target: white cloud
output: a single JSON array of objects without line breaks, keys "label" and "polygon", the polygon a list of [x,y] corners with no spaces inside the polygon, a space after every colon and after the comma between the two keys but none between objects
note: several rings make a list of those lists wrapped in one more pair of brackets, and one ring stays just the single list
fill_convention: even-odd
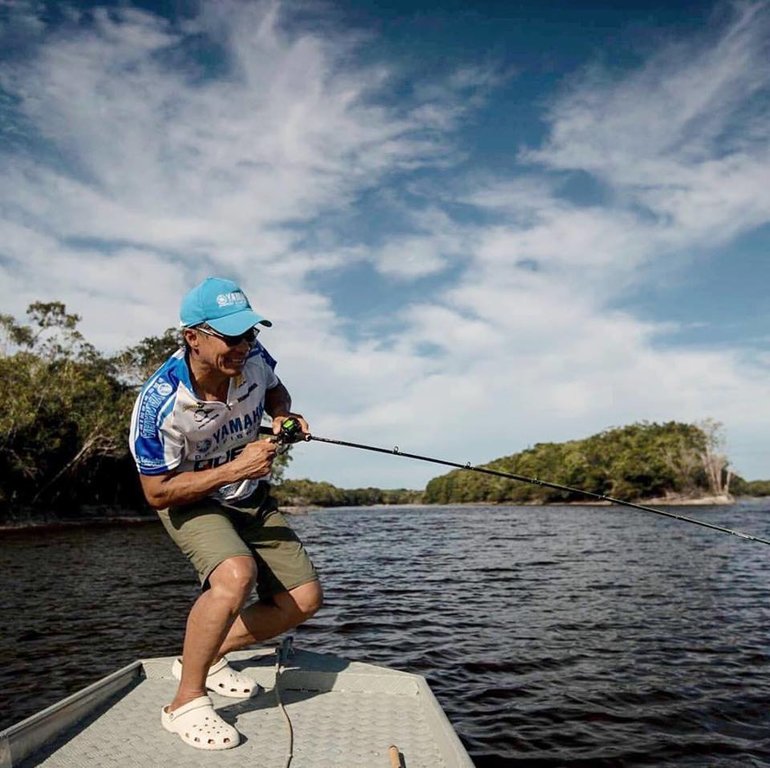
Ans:
[{"label": "white cloud", "polygon": [[645,206],[672,247],[724,243],[740,232],[763,223],[770,217],[770,148],[768,132],[770,73],[765,63],[770,52],[770,14],[766,3],[734,4],[734,19],[727,28],[705,32],[697,39],[666,46],[636,71],[611,75],[598,68],[574,80],[549,111],[550,137],[540,149],[524,153],[524,158],[554,169],[578,169],[590,173],[605,183],[627,204]]},{"label": "white cloud", "polygon": [[[22,226],[48,238],[45,251],[24,249],[7,238],[2,248],[10,264],[23,262],[33,291],[76,301],[78,295],[65,293],[69,281],[49,280],[51,264],[63,261],[81,242],[84,263],[100,242],[129,246],[124,253],[147,252],[146,272],[128,272],[124,300],[128,303],[172,263],[178,270],[178,281],[166,300],[176,302],[180,289],[215,269],[242,276],[247,285],[257,285],[269,309],[294,297],[315,307],[300,291],[304,271],[328,267],[335,259],[300,252],[292,226],[312,221],[326,210],[350,205],[356,195],[396,169],[435,162],[444,141],[423,135],[442,107],[450,117],[460,111],[449,84],[441,88],[445,104],[437,103],[427,124],[420,105],[385,107],[376,98],[386,79],[381,67],[345,69],[355,41],[343,35],[290,34],[282,27],[280,3],[231,3],[204,6],[204,14],[179,31],[152,15],[129,9],[95,12],[93,25],[74,23],[50,34],[36,54],[3,68],[0,83],[20,99],[19,111],[45,144],[45,151],[5,156],[6,172],[0,182],[0,197],[8,228]],[[185,35],[207,35],[221,47],[223,74],[205,78],[194,61],[184,58],[179,47]],[[85,328],[98,344],[112,343],[121,332],[94,316]],[[4,306],[18,314],[28,293],[0,292]],[[98,296],[104,285],[96,278],[90,292]],[[152,317],[148,316],[140,332],[151,333]],[[5,268],[8,288],[15,277],[13,269]],[[77,280],[87,283],[90,274],[81,272]],[[278,293],[274,302],[264,294]]]},{"label": "white cloud", "polygon": [[407,279],[423,277],[441,272],[447,264],[446,255],[442,246],[441,237],[429,236],[421,236],[393,238],[375,254],[375,264],[378,271],[383,274]]},{"label": "white cloud", "polygon": [[[657,343],[670,324],[652,324],[613,309],[625,294],[680,262],[682,269],[704,249],[717,246],[770,221],[770,170],[768,125],[757,131],[757,92],[767,88],[768,11],[756,5],[739,7],[735,22],[715,40],[688,41],[662,50],[637,71],[613,76],[595,70],[575,80],[552,107],[550,135],[540,150],[527,153],[528,175],[462,189],[455,199],[495,215],[495,225],[453,228],[454,250],[467,256],[468,265],[461,282],[411,308],[407,339],[393,353],[416,356],[425,344],[441,352],[426,359],[425,377],[405,383],[399,394],[357,415],[361,433],[372,423],[396,442],[398,427],[413,440],[411,451],[437,452],[461,461],[488,459],[537,441],[567,439],[636,420],[699,420],[712,416],[724,422],[734,444],[755,444],[768,427],[768,414],[762,405],[770,394],[766,364],[747,360],[740,350],[667,348]],[[609,202],[591,207],[572,205],[560,195],[557,179],[538,175],[538,167],[588,172],[603,185]],[[749,474],[763,473],[760,456],[737,453],[737,468]],[[425,247],[448,247],[445,230],[439,226],[421,237]],[[408,429],[428,416],[438,423],[437,429],[421,432]],[[753,115],[744,126],[737,125],[736,114]],[[439,197],[451,202],[453,192],[442,188]]]},{"label": "white cloud", "polygon": [[[100,347],[112,349],[175,324],[179,295],[197,279],[216,271],[236,276],[274,327],[263,335],[301,409],[319,434],[477,463],[543,441],[574,438],[631,421],[716,418],[726,423],[729,441],[753,447],[768,428],[767,360],[747,361],[738,350],[660,348],[657,338],[668,328],[617,310],[617,299],[707,243],[722,243],[770,219],[770,144],[756,96],[768,86],[765,51],[769,16],[761,5],[741,6],[731,27],[713,33],[714,38],[667,47],[635,71],[609,74],[598,69],[574,77],[549,110],[549,134],[518,175],[483,182],[475,172],[458,179],[455,129],[497,82],[489,69],[468,67],[445,80],[426,78],[414,86],[409,102],[395,102],[388,90],[391,67],[357,63],[357,40],[338,31],[291,30],[281,22],[292,6],[275,3],[205,3],[203,15],[176,28],[140,11],[97,12],[94,25],[70,26],[44,37],[37,54],[4,67],[0,84],[21,99],[20,110],[46,148],[5,154],[0,187],[0,304],[17,315],[34,299],[61,299],[84,317],[84,332]],[[300,446],[291,472],[347,485],[419,486],[440,468],[312,444]],[[312,287],[313,274],[368,262],[393,287],[392,318],[399,331],[365,328],[352,339],[343,329],[357,319]],[[412,227],[394,229],[374,248],[338,235],[331,214],[366,213],[362,196],[385,185],[394,208]],[[589,173],[607,192],[607,202],[587,207],[566,201],[552,172],[573,170]],[[215,75],[181,50],[184,36],[205,36],[223,60]],[[484,215],[460,220],[452,213],[458,204]],[[427,189],[436,192],[422,207],[414,202]],[[402,299],[399,292],[416,284],[423,288]],[[305,244],[309,226],[319,248]],[[408,171],[420,171],[418,189]]]}]

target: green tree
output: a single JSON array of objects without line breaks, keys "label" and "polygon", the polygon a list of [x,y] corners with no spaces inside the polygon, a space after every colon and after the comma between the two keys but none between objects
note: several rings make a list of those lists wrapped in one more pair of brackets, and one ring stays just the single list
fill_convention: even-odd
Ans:
[{"label": "green tree", "polygon": [[131,403],[129,391],[115,379],[113,368],[78,331],[79,316],[68,313],[61,302],[35,302],[28,307],[26,325],[17,324],[12,318],[3,315],[4,349],[0,361],[0,386],[13,395],[0,401],[0,497],[4,504],[75,503],[83,481],[94,472],[101,459],[118,457],[125,454],[124,430]]},{"label": "green tree", "polygon": [[[697,495],[709,492],[713,486],[705,470],[703,459],[714,439],[702,426],[673,422],[662,424],[642,423],[611,429],[585,439],[560,443],[542,443],[519,453],[498,459],[484,466],[501,471],[544,480],[597,494],[630,500],[687,494]],[[586,499],[581,493],[558,490],[521,482],[509,481],[476,473],[456,470],[429,481],[425,493],[425,501],[430,503],[491,502],[526,503],[572,502]]]},{"label": "green tree", "polygon": [[162,363],[182,346],[182,339],[179,329],[170,326],[159,336],[150,336],[143,339],[137,344],[126,348],[111,360],[120,379],[130,385],[137,387],[141,386]]}]

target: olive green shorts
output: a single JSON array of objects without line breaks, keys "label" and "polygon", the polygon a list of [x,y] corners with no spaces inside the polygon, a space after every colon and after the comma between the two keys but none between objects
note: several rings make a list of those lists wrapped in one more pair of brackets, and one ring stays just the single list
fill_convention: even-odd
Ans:
[{"label": "olive green shorts", "polygon": [[318,578],[316,570],[300,540],[279,511],[276,500],[267,494],[259,494],[267,498],[230,503],[223,503],[208,499],[193,504],[159,510],[158,514],[167,532],[196,569],[203,589],[209,588],[208,579],[213,570],[226,559],[237,556],[252,556],[257,564],[257,590],[260,600],[268,600],[278,593],[287,591]]}]

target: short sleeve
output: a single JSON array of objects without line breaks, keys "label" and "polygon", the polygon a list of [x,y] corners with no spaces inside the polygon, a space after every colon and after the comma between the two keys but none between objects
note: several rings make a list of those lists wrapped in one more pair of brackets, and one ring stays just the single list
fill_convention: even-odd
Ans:
[{"label": "short sleeve", "polygon": [[140,474],[155,475],[167,473],[177,467],[183,459],[184,437],[179,431],[173,428],[172,416],[176,399],[174,387],[167,381],[160,377],[149,382],[140,393],[134,406],[130,435],[130,449]]}]

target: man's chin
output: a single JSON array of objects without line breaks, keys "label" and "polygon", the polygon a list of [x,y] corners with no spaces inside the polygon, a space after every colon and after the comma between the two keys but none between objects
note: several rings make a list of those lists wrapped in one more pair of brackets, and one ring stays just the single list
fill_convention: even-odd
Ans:
[{"label": "man's chin", "polygon": [[245,365],[245,360],[242,362],[228,362],[222,365],[221,369],[224,374],[230,377],[233,377],[241,374]]}]

